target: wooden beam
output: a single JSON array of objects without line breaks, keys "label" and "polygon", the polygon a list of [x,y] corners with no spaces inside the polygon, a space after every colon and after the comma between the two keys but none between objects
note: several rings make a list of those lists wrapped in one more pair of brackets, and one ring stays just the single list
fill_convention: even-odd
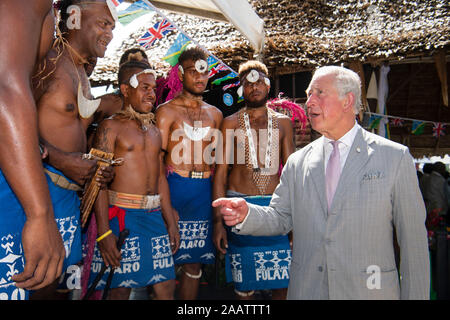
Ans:
[{"label": "wooden beam", "polygon": [[366,111],[370,111],[368,106],[366,88],[364,71],[362,62],[358,60],[356,60],[349,63],[349,67],[352,71],[356,72],[359,76],[361,81],[361,91],[362,107],[360,110],[359,117],[360,121],[362,121],[364,112]]},{"label": "wooden beam", "polygon": [[446,62],[445,51],[441,50],[433,56],[438,74],[441,84],[441,89],[442,99],[444,106],[448,107],[449,106],[448,97],[448,90],[447,73]]}]

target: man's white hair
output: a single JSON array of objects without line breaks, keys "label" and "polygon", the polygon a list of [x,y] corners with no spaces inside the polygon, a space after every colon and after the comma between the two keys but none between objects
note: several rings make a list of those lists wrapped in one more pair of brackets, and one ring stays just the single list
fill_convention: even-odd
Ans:
[{"label": "man's white hair", "polygon": [[344,98],[347,93],[352,93],[354,97],[353,109],[355,114],[359,113],[361,106],[361,82],[360,78],[357,73],[349,69],[343,67],[337,66],[325,66],[319,68],[315,71],[311,81],[320,76],[334,75],[335,81],[335,86],[339,94],[340,98]]}]

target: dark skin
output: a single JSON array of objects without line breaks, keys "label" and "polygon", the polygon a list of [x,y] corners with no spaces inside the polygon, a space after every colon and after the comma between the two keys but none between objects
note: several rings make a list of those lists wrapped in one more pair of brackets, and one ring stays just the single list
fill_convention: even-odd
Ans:
[{"label": "dark skin", "polygon": [[[65,176],[82,186],[91,180],[97,170],[97,160],[83,160],[81,155],[87,152],[87,140],[86,131],[88,126],[93,120],[93,116],[87,119],[81,118],[78,112],[77,99],[79,82],[81,82],[84,96],[89,99],[93,98],[89,89],[89,82],[85,67],[86,62],[95,58],[104,56],[107,44],[111,41],[115,23],[105,2],[99,2],[80,6],[82,10],[81,29],[68,30],[67,40],[73,49],[59,47],[62,53],[56,63],[54,59],[59,53],[54,49],[50,50],[46,57],[46,69],[44,73],[49,76],[34,87],[34,95],[37,101],[38,121],[38,126],[40,141],[48,151],[48,156],[43,160],[63,172]],[[113,167],[102,167],[96,182],[101,188],[105,188],[107,184],[114,176]],[[42,299],[51,298],[57,286],[56,280],[48,287],[33,293],[31,299]]]},{"label": "dark skin", "polygon": [[[194,127],[194,121],[201,121],[203,127],[219,128],[222,120],[222,113],[217,108],[206,103],[200,99],[206,87],[208,80],[208,72],[200,73],[195,70],[195,61],[189,59],[183,63],[184,75],[179,70],[178,75],[183,84],[183,90],[181,95],[159,106],[156,112],[157,126],[160,129],[162,137],[162,148],[167,151],[165,158],[165,165],[173,167],[175,169],[193,171],[208,171],[212,169],[212,165],[205,162],[203,156],[197,165],[194,160],[194,142],[185,136],[183,128],[183,121]],[[198,293],[199,279],[193,279],[182,273],[180,281],[179,294],[179,298],[183,300],[195,299]],[[180,157],[174,150],[179,143],[190,144],[191,155],[183,155],[189,159],[189,163],[183,162],[177,164],[173,161]],[[194,264],[184,264],[182,269],[191,274],[196,275],[200,273],[201,264],[196,263]],[[183,136],[179,139],[175,141],[170,141],[174,131],[183,132]],[[212,141],[202,141],[202,151],[215,140],[213,136]]]},{"label": "dark skin", "polygon": [[[48,71],[53,73],[35,89],[35,95],[38,99],[38,113],[40,140],[47,147],[49,155],[46,161],[81,186],[90,181],[96,170],[97,164],[95,160],[83,160],[81,156],[87,152],[87,143],[86,130],[90,123],[94,120],[94,116],[86,119],[79,116],[77,103],[78,83],[81,82],[84,96],[89,99],[93,98],[89,90],[89,82],[84,63],[97,57],[103,57],[106,50],[106,46],[111,40],[115,23],[104,1],[82,6],[82,12],[81,29],[69,30],[67,39],[74,52],[66,47],[54,66],[51,59],[57,56],[57,50],[51,50],[47,56]],[[97,181],[102,188],[113,178],[113,167],[107,167],[102,170]]]},{"label": "dark skin", "polygon": [[53,210],[45,176],[43,170],[39,148],[36,105],[32,95],[31,82],[32,75],[37,72],[40,63],[51,46],[55,22],[52,7],[52,1],[48,0],[27,1],[5,0],[0,2],[0,16],[2,23],[0,34],[3,44],[0,49],[0,72],[9,76],[0,78],[0,127],[2,131],[0,138],[0,167],[13,191],[18,198],[26,214],[26,221],[22,233],[22,242],[26,263],[23,272],[12,277],[17,287],[33,290],[41,288],[53,282],[62,273],[62,265],[65,253],[61,237],[54,219]]},{"label": "dark skin", "polygon": [[[213,199],[224,198],[227,190],[231,190],[248,195],[258,195],[259,191],[253,181],[252,176],[252,171],[247,168],[246,164],[239,164],[237,158],[239,150],[243,150],[244,146],[244,140],[234,136],[232,143],[224,138],[223,154],[231,154],[230,151],[233,150],[234,158],[228,160],[221,164],[217,164],[213,182]],[[267,143],[260,141],[259,132],[260,129],[267,129],[268,118],[267,115],[267,108],[265,103],[270,87],[266,85],[262,79],[263,74],[261,72],[260,80],[255,83],[250,83],[244,78],[241,82],[244,89],[243,94],[247,107],[247,111],[251,128],[254,129],[258,137],[256,140],[255,149],[257,152],[259,167],[264,168],[264,157],[259,156],[265,155]],[[291,121],[287,116],[277,113],[276,115],[279,125],[279,152],[278,156],[282,164],[286,163],[287,159],[295,150],[293,134],[293,129]],[[225,255],[228,246],[226,231],[223,224],[222,216],[217,207],[214,210],[214,218],[213,241],[218,251]],[[239,129],[238,112],[224,119],[222,123],[221,130],[223,137],[226,137],[227,130],[230,132]],[[269,183],[267,187],[267,194],[272,194],[279,182],[278,170],[275,169],[274,174],[270,176]],[[287,288],[272,290],[272,299],[286,299]],[[237,296],[241,300],[253,298]],[[261,142],[260,146],[257,144]]]},{"label": "dark skin", "polygon": [[[150,125],[147,131],[143,131],[137,121],[125,119],[118,117],[113,117],[102,122],[96,134],[95,147],[106,152],[113,152],[116,158],[124,158],[124,164],[116,168],[116,176],[109,186],[110,190],[132,194],[147,195],[159,194],[161,199],[161,208],[168,232],[174,254],[178,248],[180,239],[177,223],[172,212],[169,189],[166,178],[161,149],[161,135],[156,126]],[[120,85],[126,105],[132,105],[135,111],[142,113],[151,113],[156,98],[154,92],[156,85],[154,76],[150,74],[142,74],[137,77],[139,84],[136,89],[128,85]],[[117,238],[114,234],[105,238],[98,243],[99,248],[104,261],[107,266],[120,267],[121,254],[116,246]],[[106,191],[101,190],[95,205],[95,210],[99,236],[103,234],[109,230],[108,209],[108,197]],[[175,288],[175,280],[169,280],[153,285],[153,289],[157,299],[172,299]],[[113,288],[109,299],[116,300],[129,299],[131,288]]]}]

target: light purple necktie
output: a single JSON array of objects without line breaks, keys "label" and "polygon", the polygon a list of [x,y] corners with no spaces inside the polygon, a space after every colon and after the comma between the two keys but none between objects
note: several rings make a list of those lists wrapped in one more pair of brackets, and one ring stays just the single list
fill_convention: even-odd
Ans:
[{"label": "light purple necktie", "polygon": [[339,179],[341,171],[340,158],[339,148],[338,146],[340,142],[338,141],[332,141],[330,142],[333,146],[333,150],[327,165],[326,172],[326,189],[328,205],[328,209],[330,208],[333,198]]}]

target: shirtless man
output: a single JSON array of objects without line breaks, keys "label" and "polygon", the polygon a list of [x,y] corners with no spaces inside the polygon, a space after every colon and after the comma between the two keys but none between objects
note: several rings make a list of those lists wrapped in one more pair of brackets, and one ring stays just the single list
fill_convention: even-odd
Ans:
[{"label": "shirtless man", "polygon": [[61,273],[64,256],[64,247],[54,219],[50,196],[44,173],[39,149],[36,106],[30,86],[32,75],[38,73],[39,65],[50,48],[53,41],[53,34],[55,27],[55,20],[51,0],[22,1],[12,0],[2,0],[0,6],[0,18],[2,25],[0,32],[2,43],[0,51],[0,71],[3,76],[0,79],[0,202],[1,206],[0,221],[0,300],[9,299],[27,299],[29,294],[24,289],[35,290],[52,283]]},{"label": "shirtless man", "polygon": [[[116,91],[102,95],[97,99],[101,99],[101,101],[97,112],[96,112],[94,121],[89,125],[88,130],[88,146],[92,145],[95,134],[96,129],[99,123],[106,118],[111,115],[123,109],[124,103],[122,94],[120,92],[120,87]],[[130,61],[142,61],[149,64],[148,58],[144,50],[140,48],[132,48],[126,50],[121,57],[119,63],[119,68],[124,63]]]},{"label": "shirtless man", "polygon": [[[279,182],[279,165],[285,163],[289,155],[295,150],[293,141],[293,129],[291,121],[287,116],[275,112],[266,106],[270,87],[270,83],[266,66],[258,61],[249,61],[240,65],[239,72],[241,87],[246,107],[234,114],[225,118],[221,125],[222,137],[229,137],[233,139],[224,139],[224,155],[227,160],[222,164],[217,163],[213,185],[213,199],[227,196],[234,197],[243,197],[250,202],[264,205],[268,205],[272,194]],[[234,282],[237,299],[252,299],[255,290],[272,290],[272,299],[285,299],[289,278],[288,272],[291,254],[288,236],[266,237],[258,237],[238,235],[223,227],[222,216],[215,207],[214,222],[214,244],[221,253],[226,254],[226,274],[228,282]],[[277,258],[282,260],[274,264],[272,258]],[[240,155],[245,149],[244,162]],[[253,145],[249,143],[249,139],[254,141]]]},{"label": "shirtless man", "polygon": [[[97,110],[92,105],[89,81],[86,73],[85,66],[89,58],[103,57],[105,53],[107,44],[111,41],[115,21],[109,7],[105,1],[79,0],[65,0],[60,3],[61,17],[60,27],[64,37],[64,41],[50,51],[47,57],[45,78],[36,85],[35,94],[37,100],[39,133],[41,141],[48,148],[49,155],[45,160],[44,166],[49,186],[56,220],[63,238],[66,254],[63,271],[69,266],[78,263],[81,259],[81,235],[79,201],[77,192],[82,190],[83,185],[90,180],[95,173],[96,167],[96,160],[83,160],[82,155],[87,152],[87,143],[86,130],[88,125],[93,119],[93,113]],[[69,28],[67,9],[71,5],[77,5],[80,22],[80,28]],[[50,287],[33,294],[34,299],[43,299],[54,293],[57,283]],[[107,180],[112,178],[112,169],[109,167],[101,173],[103,180],[98,182],[105,187]]]},{"label": "shirtless man", "polygon": [[[175,290],[175,271],[172,253],[176,251],[179,241],[178,227],[172,212],[169,190],[166,179],[161,148],[161,134],[154,124],[154,115],[152,111],[155,102],[156,74],[146,63],[131,61],[122,65],[119,71],[120,88],[126,108],[100,123],[93,147],[114,154],[115,158],[123,158],[123,165],[117,167],[115,177],[107,190],[101,190],[95,205],[98,235],[97,242],[98,248],[95,252],[92,265],[91,282],[97,275],[103,262],[108,266],[121,269],[113,277],[110,299],[117,300],[128,300],[132,287],[154,286],[155,299],[173,299]],[[130,232],[121,255],[116,246],[117,236],[126,227]],[[101,281],[96,290],[101,290],[105,281]]]},{"label": "shirtless man", "polygon": [[156,111],[157,125],[162,135],[162,148],[166,151],[165,162],[168,173],[168,180],[173,208],[178,212],[181,241],[179,250],[174,256],[175,264],[181,265],[182,271],[178,293],[179,299],[196,299],[202,273],[201,264],[212,264],[215,260],[214,246],[211,238],[212,232],[211,181],[212,157],[203,157],[204,152],[211,155],[210,149],[214,148],[215,139],[212,135],[219,127],[222,120],[222,114],[217,108],[202,101],[202,96],[208,81],[207,55],[200,48],[192,47],[184,51],[179,58],[179,77],[183,85],[183,91],[179,96],[159,106]]}]

